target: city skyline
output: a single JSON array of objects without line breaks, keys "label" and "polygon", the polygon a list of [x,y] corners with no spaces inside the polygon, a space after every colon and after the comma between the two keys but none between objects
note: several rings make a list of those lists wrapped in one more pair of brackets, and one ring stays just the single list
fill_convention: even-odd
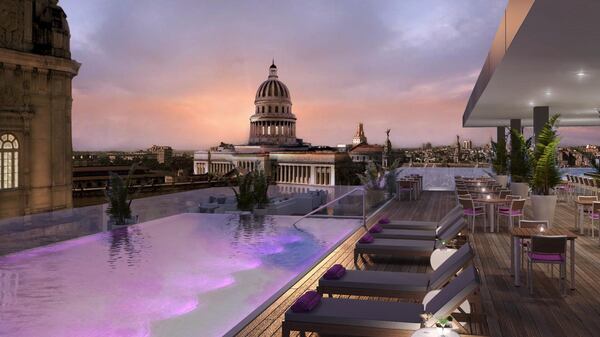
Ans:
[{"label": "city skyline", "polygon": [[[488,142],[495,129],[462,129],[460,119],[468,97],[485,57],[506,2],[465,1],[448,4],[442,1],[384,2],[371,3],[357,2],[305,3],[301,6],[286,2],[245,2],[200,4],[189,1],[178,1],[166,9],[163,2],[152,1],[141,7],[131,2],[115,1],[90,1],[85,3],[63,0],[61,4],[69,14],[72,37],[73,58],[84,64],[74,82],[73,125],[73,147],[77,150],[130,150],[156,144],[170,145],[177,149],[191,150],[213,146],[221,142],[243,144],[248,136],[248,119],[252,113],[255,87],[263,80],[264,70],[274,57],[280,69],[280,76],[293,93],[294,109],[300,120],[297,126],[298,137],[318,146],[350,142],[357,123],[363,122],[371,143],[384,143],[386,128],[392,128],[391,140],[395,147],[417,147],[427,142],[439,145],[451,144],[457,134],[478,144]],[[595,140],[593,130],[585,128],[571,129],[563,128],[563,145],[591,143]],[[311,27],[304,25],[306,17],[310,19]]]}]

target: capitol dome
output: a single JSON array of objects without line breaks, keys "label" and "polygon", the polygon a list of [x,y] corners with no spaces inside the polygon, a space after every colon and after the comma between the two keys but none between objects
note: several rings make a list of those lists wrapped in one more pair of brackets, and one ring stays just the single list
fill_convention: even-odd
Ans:
[{"label": "capitol dome", "polygon": [[269,74],[268,79],[261,84],[258,89],[256,95],[256,102],[265,100],[274,99],[278,100],[282,98],[290,100],[290,94],[288,89],[286,85],[278,79],[277,68],[273,62],[269,69]]},{"label": "capitol dome", "polygon": [[258,145],[291,145],[297,143],[295,132],[295,126],[296,118],[292,111],[292,104],[289,90],[285,84],[278,79],[277,67],[273,62],[269,69],[269,74],[267,79],[259,85],[255,97],[255,113],[251,116],[250,135],[249,144]]}]

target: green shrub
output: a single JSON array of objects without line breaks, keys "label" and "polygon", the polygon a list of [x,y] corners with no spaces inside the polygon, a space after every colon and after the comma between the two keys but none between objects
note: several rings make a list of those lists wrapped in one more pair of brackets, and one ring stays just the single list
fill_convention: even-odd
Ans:
[{"label": "green shrub", "polygon": [[557,151],[560,140],[557,134],[556,123],[560,115],[557,114],[551,117],[549,121],[544,126],[537,137],[537,141],[531,162],[531,168],[533,172],[530,182],[534,194],[541,195],[549,195],[551,190],[557,186],[561,180],[561,176],[557,164]]}]

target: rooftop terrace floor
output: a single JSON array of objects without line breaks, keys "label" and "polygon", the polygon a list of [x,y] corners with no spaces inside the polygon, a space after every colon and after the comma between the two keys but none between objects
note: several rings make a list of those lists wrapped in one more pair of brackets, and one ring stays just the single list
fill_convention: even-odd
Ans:
[{"label": "rooftop terrace floor", "polygon": [[[527,286],[515,287],[509,271],[510,263],[510,236],[505,226],[500,233],[484,233],[480,227],[470,239],[476,251],[475,265],[480,269],[482,281],[480,296],[487,324],[472,333],[497,337],[515,337],[530,336],[534,337],[571,336],[600,336],[600,284],[600,246],[597,239],[581,235],[576,241],[576,290],[570,290],[567,296],[561,296],[559,289],[556,270],[552,279],[545,266],[535,268],[535,293],[530,297]],[[340,263],[349,268],[353,268],[353,244],[364,234],[364,229],[360,229],[341,245],[241,331],[237,336],[281,336],[281,324],[285,312],[295,299],[306,291],[315,289],[322,274],[333,264]],[[452,192],[424,192],[418,201],[395,201],[383,210],[382,214],[393,219],[430,220],[438,220],[454,206],[455,200]],[[378,258],[374,260],[368,259],[366,267],[359,259],[360,269],[420,272],[431,271],[427,261],[416,259],[407,259]],[[574,230],[574,205],[560,202],[556,214],[555,225],[561,227]]]}]

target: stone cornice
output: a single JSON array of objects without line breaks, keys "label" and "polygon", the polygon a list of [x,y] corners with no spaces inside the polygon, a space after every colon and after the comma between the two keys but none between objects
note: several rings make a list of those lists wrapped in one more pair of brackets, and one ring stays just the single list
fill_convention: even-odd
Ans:
[{"label": "stone cornice", "polygon": [[3,63],[14,64],[32,68],[38,68],[64,72],[71,74],[72,76],[76,76],[81,65],[81,64],[74,60],[59,58],[51,56],[32,54],[8,49],[0,48],[0,62]]}]

